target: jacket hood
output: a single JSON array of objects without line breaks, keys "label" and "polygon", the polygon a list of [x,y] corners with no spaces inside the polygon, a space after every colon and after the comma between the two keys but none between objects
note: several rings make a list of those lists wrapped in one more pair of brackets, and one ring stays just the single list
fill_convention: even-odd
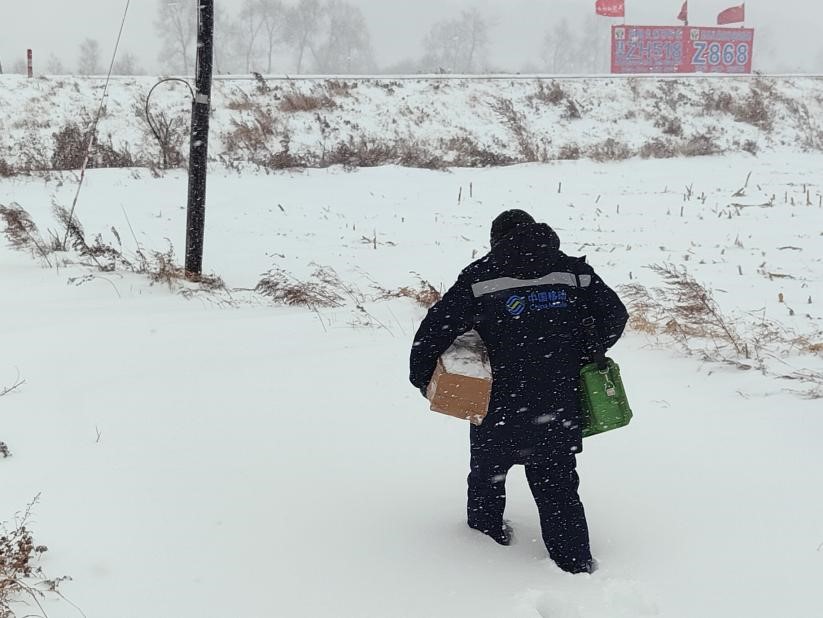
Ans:
[{"label": "jacket hood", "polygon": [[498,242],[513,232],[518,227],[522,225],[534,224],[536,221],[531,215],[524,211],[519,209],[510,209],[497,216],[492,223],[490,237],[491,246],[495,246]]},{"label": "jacket hood", "polygon": [[508,267],[526,274],[533,268],[537,271],[541,271],[558,261],[563,255],[560,249],[560,239],[556,232],[548,225],[544,223],[535,223],[518,226],[509,234],[497,242],[490,252],[492,257]]}]

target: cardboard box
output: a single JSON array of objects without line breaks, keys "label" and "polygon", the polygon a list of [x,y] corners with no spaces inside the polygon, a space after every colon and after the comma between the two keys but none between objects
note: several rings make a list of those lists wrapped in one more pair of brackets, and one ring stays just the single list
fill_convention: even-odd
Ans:
[{"label": "cardboard box", "polygon": [[491,391],[491,372],[485,347],[477,334],[473,331],[458,339],[452,347],[440,358],[427,390],[427,394],[433,411],[469,421],[476,425],[480,425],[487,414]]}]

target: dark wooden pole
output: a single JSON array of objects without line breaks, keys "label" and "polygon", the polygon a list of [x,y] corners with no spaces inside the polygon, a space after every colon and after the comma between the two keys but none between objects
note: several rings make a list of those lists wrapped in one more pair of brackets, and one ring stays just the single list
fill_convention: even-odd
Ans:
[{"label": "dark wooden pole", "polygon": [[192,124],[189,163],[189,180],[187,210],[187,225],[185,270],[189,278],[198,279],[202,273],[208,151],[209,120],[213,65],[214,11],[214,0],[199,0],[198,37],[195,98],[192,108]]}]

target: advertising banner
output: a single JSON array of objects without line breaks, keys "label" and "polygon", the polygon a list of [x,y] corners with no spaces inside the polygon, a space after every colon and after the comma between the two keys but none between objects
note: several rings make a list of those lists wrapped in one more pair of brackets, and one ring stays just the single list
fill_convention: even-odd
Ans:
[{"label": "advertising banner", "polygon": [[635,26],[621,25],[612,27],[612,73],[618,74],[633,73],[719,73],[742,74],[751,73],[753,48],[754,30],[746,28],[731,28],[676,26]]}]

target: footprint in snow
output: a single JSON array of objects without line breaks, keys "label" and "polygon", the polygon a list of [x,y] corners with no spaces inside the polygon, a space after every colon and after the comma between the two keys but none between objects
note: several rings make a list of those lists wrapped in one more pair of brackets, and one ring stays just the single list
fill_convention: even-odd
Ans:
[{"label": "footprint in snow", "polygon": [[656,602],[635,582],[616,580],[608,580],[603,588],[604,597],[608,607],[612,607],[621,611],[627,616],[657,616],[660,612]]},{"label": "footprint in snow", "polygon": [[541,594],[536,601],[535,608],[541,618],[584,618],[577,606],[561,596],[561,595],[554,593],[549,592]]},{"label": "footprint in snow", "polygon": [[564,583],[562,591],[534,592],[526,597],[540,618],[641,618],[659,616],[661,611],[652,597],[636,582],[614,579],[582,578]]}]

